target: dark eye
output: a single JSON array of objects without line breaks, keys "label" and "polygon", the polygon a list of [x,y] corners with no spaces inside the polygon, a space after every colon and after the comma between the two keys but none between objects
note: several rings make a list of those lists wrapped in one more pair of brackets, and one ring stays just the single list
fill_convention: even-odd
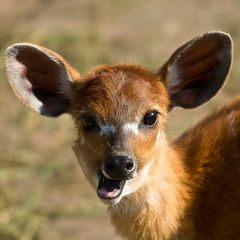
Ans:
[{"label": "dark eye", "polygon": [[97,123],[95,119],[93,119],[95,118],[89,115],[85,115],[87,116],[83,116],[82,118],[84,129],[84,130],[88,131],[92,131],[93,130],[97,127]]},{"label": "dark eye", "polygon": [[155,126],[157,122],[157,118],[158,112],[155,110],[152,111],[147,113],[144,117],[142,122],[144,126],[145,126],[149,128],[153,127]]}]

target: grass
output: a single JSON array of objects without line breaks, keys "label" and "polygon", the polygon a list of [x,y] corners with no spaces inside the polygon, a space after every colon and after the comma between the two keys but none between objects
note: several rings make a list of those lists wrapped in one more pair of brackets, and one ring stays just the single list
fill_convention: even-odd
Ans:
[{"label": "grass", "polygon": [[[235,54],[233,68],[230,78],[223,91],[209,103],[197,109],[186,112],[180,108],[170,114],[167,130],[170,135],[176,135],[196,122],[217,107],[221,106],[240,91],[238,80],[240,74],[238,64],[240,45],[239,11],[240,2],[236,0],[211,1],[187,0],[183,2],[179,0],[168,1],[143,1],[77,0],[67,1],[25,0],[23,5],[16,0],[2,0],[0,8],[0,52],[2,56],[6,46],[16,42],[31,42],[43,45],[58,52],[84,74],[92,67],[99,64],[132,63],[144,64],[151,69],[157,69],[179,45],[199,34],[212,30],[222,30],[230,33],[235,43]],[[1,79],[0,84],[0,194],[0,239],[9,240],[57,240],[68,239],[72,240],[81,239],[87,240],[100,239],[118,239],[115,235],[107,217],[105,206],[99,202],[94,191],[90,188],[83,175],[71,150],[71,142],[74,138],[75,132],[69,116],[63,116],[57,119],[50,119],[39,116],[29,111],[16,100],[7,83],[2,60],[0,66]]]}]

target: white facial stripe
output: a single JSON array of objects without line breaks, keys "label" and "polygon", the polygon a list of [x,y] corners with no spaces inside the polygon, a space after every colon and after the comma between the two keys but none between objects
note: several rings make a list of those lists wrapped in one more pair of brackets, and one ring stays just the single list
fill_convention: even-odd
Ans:
[{"label": "white facial stripe", "polygon": [[139,128],[138,130],[139,123],[137,122],[131,122],[133,123],[128,123],[124,124],[122,128],[123,128],[123,130],[125,133],[130,132],[136,135],[139,133]]},{"label": "white facial stripe", "polygon": [[114,125],[110,124],[102,124],[104,125],[100,125],[100,135],[104,135],[108,136],[112,134],[116,131],[116,127]]},{"label": "white facial stripe", "polygon": [[159,130],[156,137],[156,145],[159,145],[160,143],[161,134],[160,130]]}]

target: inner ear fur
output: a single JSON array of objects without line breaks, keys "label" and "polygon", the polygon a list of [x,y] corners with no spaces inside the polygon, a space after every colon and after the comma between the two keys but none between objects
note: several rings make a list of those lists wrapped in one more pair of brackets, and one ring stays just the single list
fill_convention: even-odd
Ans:
[{"label": "inner ear fur", "polygon": [[171,108],[178,106],[185,108],[194,108],[204,103],[214,96],[222,86],[228,75],[231,66],[232,58],[232,42],[231,38],[228,34],[220,32],[211,32],[195,38],[176,50],[165,64],[161,67],[157,73],[165,84],[168,90],[171,103]]},{"label": "inner ear fur", "polygon": [[47,49],[37,45],[26,43],[19,43],[8,47],[5,53],[5,60],[7,73],[9,82],[13,90],[19,99],[27,106],[37,113],[48,116],[58,116],[63,113],[68,112],[72,90],[73,83],[80,78],[78,72],[73,68],[59,55]]}]

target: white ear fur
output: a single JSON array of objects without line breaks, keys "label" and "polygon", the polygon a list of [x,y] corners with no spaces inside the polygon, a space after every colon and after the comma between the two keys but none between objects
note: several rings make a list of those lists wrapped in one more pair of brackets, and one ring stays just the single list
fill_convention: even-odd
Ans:
[{"label": "white ear fur", "polygon": [[[16,60],[16,58],[19,52],[19,47],[24,46],[31,46],[35,47],[35,46],[28,44],[23,43],[23,44],[19,43],[21,44],[16,44],[11,46],[6,49],[5,56],[6,72],[7,70],[8,79],[11,86],[15,93],[23,103],[29,107],[34,111],[40,114],[40,110],[43,105],[43,103],[38,100],[34,95],[32,91],[32,86],[25,76],[24,72],[26,71],[26,67],[23,64]],[[31,101],[28,100],[31,99]]]},{"label": "white ear fur", "polygon": [[[33,44],[25,43],[19,43],[11,46],[6,49],[5,55],[5,59],[6,69],[8,77],[9,82],[13,90],[19,99],[27,106],[34,111],[40,114],[50,116],[55,116],[59,115],[64,112],[63,106],[58,105],[59,109],[58,110],[54,110],[57,106],[57,99],[50,98],[53,104],[50,108],[47,104],[42,101],[42,99],[37,97],[33,90],[35,86],[33,86],[35,82],[28,79],[28,74],[31,70],[33,73],[33,77],[36,76],[38,82],[37,85],[41,87],[45,87],[48,83],[45,82],[49,79],[49,75],[48,70],[52,71],[51,74],[56,74],[54,81],[56,82],[58,95],[63,99],[69,99],[71,95],[71,83],[73,80],[66,68],[66,62],[58,55],[45,48]],[[31,52],[31,58],[35,61],[36,59],[36,64],[31,61],[28,62],[29,66],[25,65],[21,59],[19,61],[19,55],[29,54],[27,51]],[[40,58],[46,60],[47,69],[42,69],[42,63],[39,64]],[[53,72],[51,69],[51,64],[53,67]],[[41,81],[38,80],[42,77]]]}]

